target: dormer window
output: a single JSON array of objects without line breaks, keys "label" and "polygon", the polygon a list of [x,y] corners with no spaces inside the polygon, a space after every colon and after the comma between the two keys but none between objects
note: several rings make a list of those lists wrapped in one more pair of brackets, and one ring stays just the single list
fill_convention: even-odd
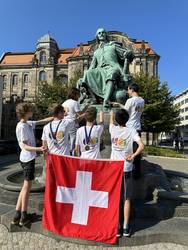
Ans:
[{"label": "dormer window", "polygon": [[42,63],[46,62],[46,52],[45,51],[41,51],[40,54],[40,62],[44,62]]}]

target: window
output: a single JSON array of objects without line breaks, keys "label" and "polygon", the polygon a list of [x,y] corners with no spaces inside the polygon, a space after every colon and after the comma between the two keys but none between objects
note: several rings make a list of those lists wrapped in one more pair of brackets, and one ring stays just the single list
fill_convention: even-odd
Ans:
[{"label": "window", "polygon": [[3,90],[6,90],[7,78],[7,76],[5,74],[3,77]]},{"label": "window", "polygon": [[188,103],[188,98],[186,98],[185,101],[185,103]]},{"label": "window", "polygon": [[185,110],[186,113],[188,111],[188,107],[186,107]]},{"label": "window", "polygon": [[46,52],[42,51],[40,53],[40,60],[39,58],[40,62],[46,62]]},{"label": "window", "polygon": [[17,85],[18,81],[18,76],[17,75],[13,75],[12,80],[12,84],[13,86]]},{"label": "window", "polygon": [[184,109],[180,109],[180,112],[183,113],[184,111]]},{"label": "window", "polygon": [[184,103],[184,99],[182,102],[181,100],[181,105],[185,104]]},{"label": "window", "polygon": [[27,98],[28,96],[28,89],[24,89],[23,92],[23,98]]},{"label": "window", "polygon": [[63,84],[67,84],[68,82],[68,76],[64,74],[61,74],[57,76],[56,79],[58,83]]},{"label": "window", "polygon": [[28,74],[24,74],[23,80],[24,84],[27,84],[29,80],[29,78]]},{"label": "window", "polygon": [[184,119],[184,117],[180,117],[180,120],[183,121]]},{"label": "window", "polygon": [[185,116],[185,120],[188,120],[188,116]]},{"label": "window", "polygon": [[39,74],[39,81],[45,81],[46,79],[46,72],[44,71],[40,71]]},{"label": "window", "polygon": [[180,104],[179,102],[174,105],[177,106],[177,107],[181,105]]}]

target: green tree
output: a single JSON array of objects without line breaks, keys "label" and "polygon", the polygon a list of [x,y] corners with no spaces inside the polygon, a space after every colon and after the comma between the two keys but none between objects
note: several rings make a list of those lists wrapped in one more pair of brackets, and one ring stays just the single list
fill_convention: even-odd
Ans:
[{"label": "green tree", "polygon": [[72,87],[76,87],[78,79],[79,80],[82,76],[83,78],[83,73],[80,69],[76,69],[74,73],[70,79],[69,82],[69,86]]},{"label": "green tree", "polygon": [[62,84],[57,81],[55,81],[51,84],[50,84],[45,81],[38,83],[38,93],[35,100],[36,108],[36,118],[42,118],[50,115],[52,108],[53,104],[62,104],[66,99],[68,90],[68,86],[66,84]]},{"label": "green tree", "polygon": [[180,121],[179,116],[179,112],[173,104],[174,98],[169,90],[167,82],[161,83],[159,78],[154,77],[150,77],[142,73],[134,76],[134,80],[140,87],[140,95],[144,98],[145,102],[145,108],[142,117],[142,127],[145,132],[153,132],[153,139],[157,134],[156,138],[158,138],[158,134],[161,132],[171,132]]}]

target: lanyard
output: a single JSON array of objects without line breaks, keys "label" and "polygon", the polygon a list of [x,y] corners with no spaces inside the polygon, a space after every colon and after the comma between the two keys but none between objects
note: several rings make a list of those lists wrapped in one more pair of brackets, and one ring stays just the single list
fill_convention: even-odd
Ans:
[{"label": "lanyard", "polygon": [[87,130],[85,125],[85,143],[88,144],[90,140],[92,130],[94,125],[92,125],[91,129],[90,127],[89,135],[87,135]]},{"label": "lanyard", "polygon": [[62,121],[63,120],[60,120],[56,128],[55,132],[52,131],[52,121],[50,124],[50,129],[51,135],[54,140],[56,140],[56,136],[58,131],[58,129]]}]

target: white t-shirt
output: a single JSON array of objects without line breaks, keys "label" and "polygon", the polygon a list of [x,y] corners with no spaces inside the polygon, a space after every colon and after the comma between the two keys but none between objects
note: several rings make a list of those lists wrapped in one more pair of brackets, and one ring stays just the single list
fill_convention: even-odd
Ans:
[{"label": "white t-shirt", "polygon": [[63,118],[69,120],[74,120],[74,121],[71,126],[70,130],[70,134],[72,130],[74,134],[75,132],[75,130],[79,127],[78,123],[75,122],[76,117],[76,113],[79,112],[80,112],[80,107],[78,102],[72,99],[69,99],[65,101],[62,105],[63,106],[65,111],[68,114]]},{"label": "white t-shirt", "polygon": [[76,113],[79,112],[80,112],[80,110],[79,103],[76,101],[72,99],[69,99],[65,101],[62,105],[64,107],[65,111],[67,114],[66,118],[71,119],[75,119],[76,117]]},{"label": "white t-shirt", "polygon": [[[76,143],[75,144],[80,146],[81,154],[81,158],[96,159],[97,159],[101,158],[100,153],[100,140],[104,125],[101,123],[102,124],[94,125],[91,132],[90,140],[88,144],[90,148],[88,151],[85,148],[87,144],[86,141],[85,130],[85,126],[81,127],[77,130],[76,141]],[[87,136],[89,136],[89,134],[91,127],[87,126],[86,125]]]},{"label": "white t-shirt", "polygon": [[36,123],[36,121],[27,121],[26,123],[19,121],[16,127],[16,135],[19,145],[20,149],[21,147],[20,160],[22,162],[28,162],[32,160],[36,157],[36,152],[34,151],[28,151],[22,148],[22,142],[26,141],[28,146],[36,147],[36,143],[35,138],[34,131]]},{"label": "white t-shirt", "polygon": [[125,108],[129,115],[129,119],[127,123],[126,122],[126,127],[132,127],[136,129],[137,130],[141,130],[141,116],[144,109],[144,105],[145,103],[143,98],[138,96],[139,97],[135,96],[128,99],[125,104]]},{"label": "white t-shirt", "polygon": [[[68,133],[73,121],[69,119],[69,120],[64,119],[62,120],[56,120],[51,122],[44,126],[43,131],[42,138],[43,142],[44,140],[47,141],[48,149],[50,153],[61,155],[70,155],[70,151],[68,137]],[[52,131],[54,135],[55,137],[55,133],[58,126],[58,128],[56,135],[56,139],[53,138]],[[50,125],[51,123],[52,132],[51,133]]]},{"label": "white t-shirt", "polygon": [[132,171],[133,167],[133,161],[126,161],[125,158],[125,156],[127,156],[133,153],[133,143],[134,141],[138,142],[140,139],[140,138],[137,132],[134,128],[123,127],[117,126],[113,124],[110,124],[109,129],[109,131],[111,135],[112,148],[111,155],[111,159],[116,160],[125,160],[124,164],[124,172],[127,172]]}]

